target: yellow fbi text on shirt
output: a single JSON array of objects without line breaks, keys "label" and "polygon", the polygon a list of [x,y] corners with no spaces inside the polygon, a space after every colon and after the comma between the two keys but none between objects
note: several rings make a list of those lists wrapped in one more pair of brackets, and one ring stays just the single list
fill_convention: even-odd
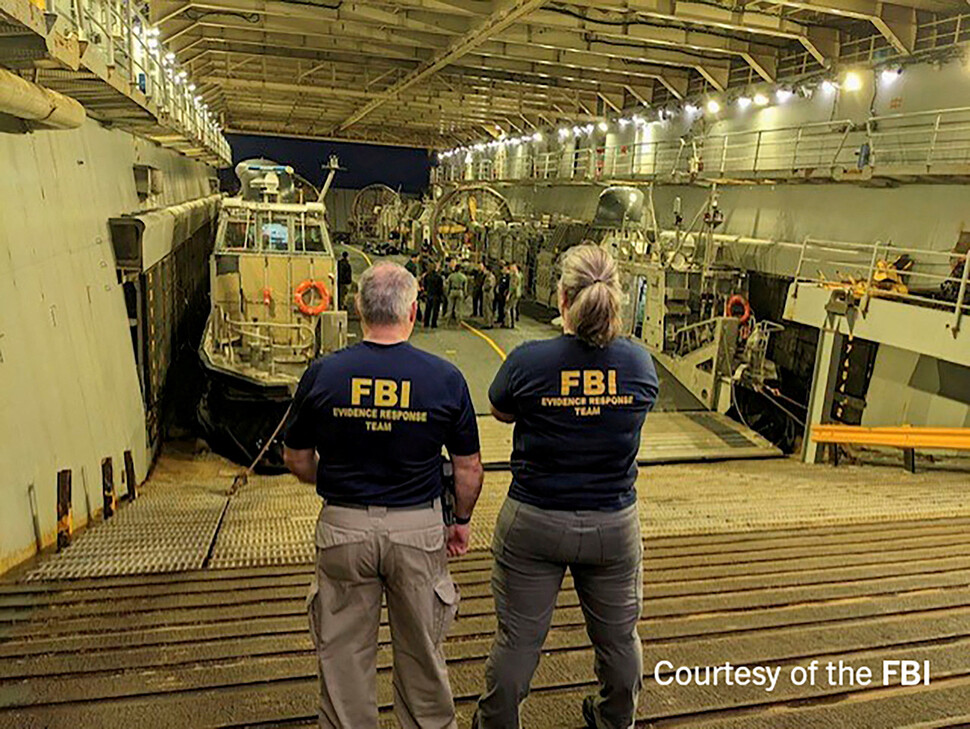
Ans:
[{"label": "yellow fbi text on shirt", "polygon": [[603,407],[627,406],[633,404],[633,396],[620,393],[618,389],[616,370],[583,369],[585,370],[560,370],[560,391],[559,396],[541,398],[540,403],[542,407],[565,407],[572,408],[577,416],[593,416],[601,414]]},{"label": "yellow fbi text on shirt", "polygon": [[382,378],[355,377],[350,379],[350,407],[333,407],[333,417],[363,420],[367,432],[391,432],[396,422],[426,423],[428,419],[427,411],[411,409],[412,384],[410,380],[397,380]]}]

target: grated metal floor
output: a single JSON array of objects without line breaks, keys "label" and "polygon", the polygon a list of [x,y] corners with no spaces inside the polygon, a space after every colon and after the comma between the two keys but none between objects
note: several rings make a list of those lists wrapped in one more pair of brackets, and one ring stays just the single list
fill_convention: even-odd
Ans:
[{"label": "grated metal floor", "polygon": [[[970,515],[966,472],[924,471],[915,475],[893,468],[807,466],[784,458],[646,466],[637,482],[645,546],[644,614],[639,628],[645,652],[645,684],[638,712],[638,726],[772,729],[940,727],[970,723]],[[63,554],[43,558],[18,581],[0,582],[0,727],[86,727],[311,726],[318,692],[304,603],[311,573],[313,523],[320,503],[312,488],[287,477],[254,477],[228,503],[225,494],[237,469],[213,456],[168,449],[139,500],[124,507],[111,521],[88,528]],[[451,567],[462,592],[461,615],[445,646],[461,729],[468,728],[496,621],[489,587],[491,530],[507,489],[509,474],[490,470],[473,523],[473,551]],[[885,657],[932,661],[929,686],[803,687],[784,682],[772,694],[739,687],[663,686],[655,665],[662,659],[685,665],[772,665],[787,669],[817,659],[877,667]],[[578,729],[581,698],[594,687],[592,657],[575,591],[567,577],[523,716],[526,729]],[[728,455],[767,450],[755,435],[703,413],[653,413],[644,440],[657,454],[704,442]],[[381,624],[378,685],[382,726],[393,727],[389,628]],[[495,465],[508,460],[510,430],[482,428]],[[485,387],[498,358],[484,350],[462,354],[482,364],[472,387]]]},{"label": "grated metal floor", "polygon": [[[640,627],[645,656],[645,683],[638,714],[638,726],[814,728],[819,726],[884,727],[960,725],[970,702],[970,517],[703,535],[646,538],[644,612]],[[38,583],[0,584],[0,727],[87,727],[304,726],[312,724],[318,687],[303,603],[310,577],[309,565],[276,566]],[[664,659],[679,665],[772,665],[787,669],[818,659],[877,667],[885,657],[932,661],[932,682],[914,687],[801,687],[782,680],[773,693],[743,687],[663,686],[655,664]],[[572,583],[567,577],[522,720],[528,729],[578,729],[580,700],[593,686],[592,657]],[[463,595],[461,614],[445,646],[462,729],[469,725],[495,623],[489,588],[490,556],[481,549],[452,564]],[[382,726],[393,727],[388,626],[381,624],[378,683]]]},{"label": "grated metal floor", "polygon": [[208,565],[215,569],[237,567],[311,563],[314,557],[313,529],[322,502],[313,489],[290,478],[278,479],[269,477],[251,476],[246,486],[231,498]]},{"label": "grated metal floor", "polygon": [[181,486],[162,486],[147,490],[138,500],[121,508],[114,517],[82,532],[69,547],[41,563],[27,574],[27,580],[52,580],[202,569],[226,503],[224,491],[217,486],[189,483]]}]

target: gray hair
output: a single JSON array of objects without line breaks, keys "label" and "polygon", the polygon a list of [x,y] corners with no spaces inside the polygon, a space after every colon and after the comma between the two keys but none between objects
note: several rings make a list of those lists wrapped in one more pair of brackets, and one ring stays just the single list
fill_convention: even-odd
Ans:
[{"label": "gray hair", "polygon": [[418,293],[418,285],[414,276],[399,264],[387,261],[381,261],[368,268],[359,279],[356,301],[359,313],[364,323],[372,326],[393,325],[407,322],[411,305],[416,301]]},{"label": "gray hair", "polygon": [[562,258],[562,271],[559,288],[569,309],[565,316],[578,337],[594,346],[603,347],[609,344],[619,336],[621,329],[620,307],[621,303],[621,291],[616,263],[608,251],[587,242],[568,250]]}]

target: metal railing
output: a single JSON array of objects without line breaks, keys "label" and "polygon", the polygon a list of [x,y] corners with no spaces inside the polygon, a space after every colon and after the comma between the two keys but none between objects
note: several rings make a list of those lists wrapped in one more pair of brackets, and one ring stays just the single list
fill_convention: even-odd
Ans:
[{"label": "metal railing", "polygon": [[[920,54],[954,47],[970,40],[970,14],[965,13],[951,16],[936,16],[918,23],[913,53]],[[844,39],[839,46],[838,64],[842,66],[884,63],[903,58],[907,56],[894,47],[884,35],[877,33],[861,37]],[[819,73],[822,69],[815,57],[806,50],[799,49],[792,52],[783,53],[778,64],[777,73],[778,79],[793,79]]]},{"label": "metal railing", "polygon": [[46,10],[68,21],[79,40],[87,44],[85,55],[91,53],[93,47],[99,51],[107,68],[127,77],[131,92],[137,90],[158,108],[160,124],[173,127],[212,152],[227,165],[231,162],[231,150],[220,130],[217,119],[207,111],[186,72],[177,65],[174,54],[167,52],[159,40],[158,30],[151,27],[147,18],[137,10],[135,0],[46,0]]},{"label": "metal railing", "polygon": [[[227,352],[227,360],[234,365],[241,350],[248,349],[251,354],[245,362],[248,366],[274,376],[284,374],[289,376],[293,373],[281,373],[277,371],[277,364],[304,364],[312,360],[316,339],[312,328],[303,323],[251,322],[234,320],[230,318],[227,312],[220,310],[221,324],[219,335],[219,343]],[[287,343],[278,340],[283,339],[290,339],[292,334],[296,336],[296,341]]]},{"label": "metal railing", "polygon": [[874,118],[869,121],[866,132],[871,148],[870,164],[884,166],[923,166],[965,164],[970,163],[970,107],[960,107],[939,111],[929,111],[890,115]]},{"label": "metal railing", "polygon": [[852,292],[865,312],[871,299],[875,297],[900,301],[952,312],[950,328],[954,333],[959,331],[963,316],[970,313],[970,270],[967,254],[902,247],[886,242],[858,243],[807,238],[802,243],[794,279],[795,283],[809,283],[833,289],[845,289]]},{"label": "metal railing", "polygon": [[897,171],[904,167],[907,174],[948,174],[954,164],[970,167],[970,107],[956,108],[871,117],[864,125],[845,119],[791,126],[712,133],[692,138],[681,138],[577,148],[588,136],[553,151],[538,151],[535,144],[526,143],[492,152],[471,152],[471,161],[459,154],[435,169],[436,182],[519,180],[590,180],[626,178],[659,179],[692,176],[711,178],[831,175],[833,170],[853,169],[862,172]]}]

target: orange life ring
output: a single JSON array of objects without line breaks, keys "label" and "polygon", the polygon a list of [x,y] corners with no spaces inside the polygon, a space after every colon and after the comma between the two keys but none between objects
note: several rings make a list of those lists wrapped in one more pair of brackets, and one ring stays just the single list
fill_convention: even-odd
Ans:
[{"label": "orange life ring", "polygon": [[[295,290],[294,295],[294,301],[301,312],[307,315],[317,315],[327,310],[331,301],[330,293],[322,281],[307,279],[300,283]],[[312,288],[316,290],[320,297],[320,302],[314,306],[310,306],[306,301],[303,295]]]},{"label": "orange life ring", "polygon": [[725,316],[736,316],[734,313],[734,307],[739,306],[743,307],[743,311],[742,316],[738,317],[740,324],[744,324],[748,322],[751,316],[752,312],[750,304],[746,298],[738,293],[730,297],[727,302],[725,308]]}]

